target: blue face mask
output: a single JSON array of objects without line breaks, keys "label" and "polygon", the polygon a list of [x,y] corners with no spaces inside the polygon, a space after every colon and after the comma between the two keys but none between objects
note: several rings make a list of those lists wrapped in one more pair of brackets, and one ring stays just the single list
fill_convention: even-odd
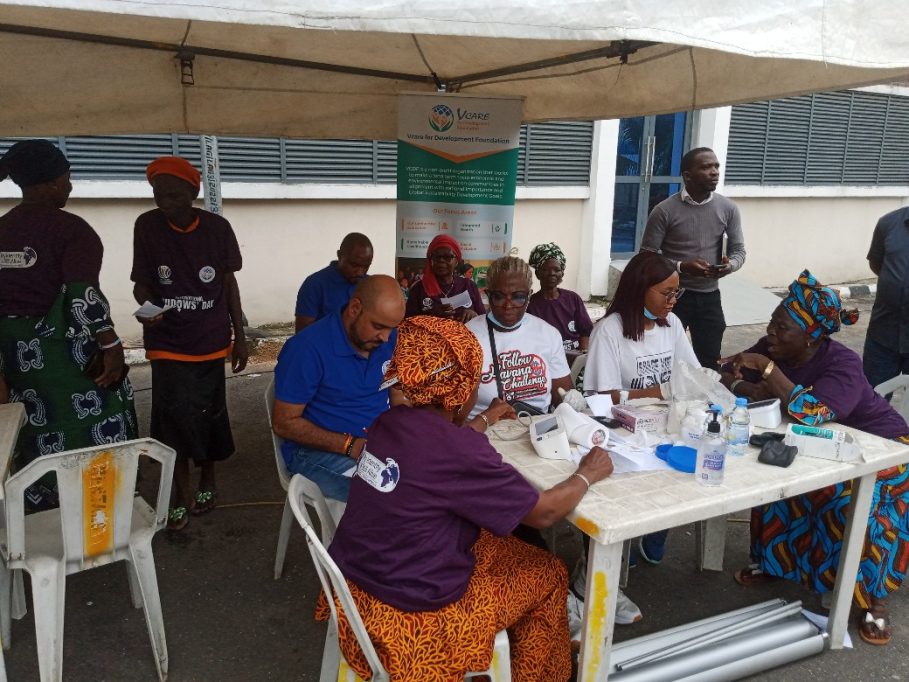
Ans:
[{"label": "blue face mask", "polygon": [[491,311],[487,313],[487,317],[493,324],[502,329],[507,330],[512,330],[516,329],[521,326],[523,319],[519,320],[516,324],[509,326],[502,323],[497,319]]},{"label": "blue face mask", "polygon": [[643,311],[645,317],[650,320],[655,321],[660,318],[650,312],[646,307],[645,307],[644,306]]}]

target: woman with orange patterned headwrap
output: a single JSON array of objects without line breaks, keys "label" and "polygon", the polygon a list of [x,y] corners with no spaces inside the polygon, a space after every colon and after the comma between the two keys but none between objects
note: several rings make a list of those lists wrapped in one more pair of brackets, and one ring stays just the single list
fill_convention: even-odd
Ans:
[{"label": "woman with orange patterned headwrap", "polygon": [[[388,375],[395,379],[413,407],[397,406],[379,416],[372,426],[352,483],[347,507],[329,551],[347,579],[368,632],[391,679],[403,682],[440,682],[463,678],[466,672],[489,668],[495,632],[509,630],[512,672],[515,682],[562,682],[570,677],[571,664],[566,607],[567,575],[560,560],[509,535],[520,522],[539,528],[550,526],[576,506],[590,485],[611,474],[612,464],[607,453],[595,447],[582,461],[576,473],[550,490],[539,493],[497,454],[484,435],[462,426],[476,399],[483,358],[480,346],[471,332],[453,320],[421,316],[405,319],[398,328],[398,340]],[[342,613],[339,636],[343,655],[362,678],[369,674],[368,666]]]}]

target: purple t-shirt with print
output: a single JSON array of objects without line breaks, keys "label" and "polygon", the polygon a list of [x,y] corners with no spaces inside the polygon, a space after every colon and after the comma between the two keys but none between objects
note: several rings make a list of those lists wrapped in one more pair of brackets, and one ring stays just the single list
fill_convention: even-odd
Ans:
[{"label": "purple t-shirt with print", "polygon": [[432,611],[456,601],[465,593],[476,561],[471,550],[482,527],[499,536],[508,535],[535,506],[540,494],[491,446],[486,436],[466,427],[455,426],[431,410],[397,406],[379,416],[368,430],[369,437],[352,483],[346,508],[329,551],[347,578],[383,602],[405,611]]},{"label": "purple t-shirt with print", "polygon": [[441,297],[450,298],[458,295],[466,291],[470,296],[472,303],[470,307],[478,315],[482,315],[486,312],[479,289],[473,281],[461,276],[455,276],[449,289],[440,296],[431,297],[427,296],[422,280],[418,281],[408,290],[405,317],[420,315],[427,315],[442,316],[442,308]]},{"label": "purple t-shirt with print", "polygon": [[582,299],[578,294],[572,291],[558,288],[559,297],[555,299],[546,299],[541,291],[533,294],[528,305],[527,312],[545,320],[559,331],[562,337],[565,350],[576,350],[580,348],[580,337],[589,337],[593,329],[593,325]]},{"label": "purple t-shirt with print", "polygon": [[134,233],[134,255],[131,281],[147,285],[155,292],[157,304],[170,304],[174,309],[165,313],[161,322],[144,328],[145,349],[192,355],[206,355],[224,350],[231,342],[231,327],[224,281],[225,273],[239,271],[243,263],[236,237],[228,221],[218,215],[197,209],[200,220],[198,227],[188,232],[181,232],[172,228],[162,212],[157,208],[141,215],[136,221]]},{"label": "purple t-shirt with print", "polygon": [[104,247],[94,231],[82,218],[61,210],[30,204],[19,204],[0,218],[0,315],[38,316],[46,314],[60,292],[62,283],[77,282],[98,285]]},{"label": "purple t-shirt with print", "polygon": [[[885,438],[894,438],[909,434],[906,422],[886,400],[875,392],[864,375],[862,361],[858,354],[835,340],[825,338],[813,357],[804,365],[796,367],[780,362],[775,363],[790,381],[805,388],[811,387],[811,394],[834,412],[836,422]],[[765,336],[745,352],[757,353],[769,357],[767,340]],[[746,379],[753,381],[760,380],[756,373],[743,373]]]}]

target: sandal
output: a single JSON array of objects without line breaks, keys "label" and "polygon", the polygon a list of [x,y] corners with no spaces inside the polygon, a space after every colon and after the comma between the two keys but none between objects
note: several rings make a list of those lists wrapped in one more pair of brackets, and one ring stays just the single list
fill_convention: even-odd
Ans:
[{"label": "sandal", "polygon": [[735,572],[733,577],[738,584],[744,587],[753,587],[779,580],[779,577],[765,574],[758,564],[752,564],[747,567],[740,569]]},{"label": "sandal", "polygon": [[189,514],[187,508],[184,506],[173,507],[169,512],[167,523],[167,529],[173,531],[179,531],[185,528],[189,522]]},{"label": "sandal", "polygon": [[[890,643],[892,636],[892,632],[888,622],[888,615],[885,607],[878,605],[872,605],[871,609],[864,612],[864,617],[860,619],[859,628],[859,634],[862,640],[869,644],[877,646],[884,646]],[[877,614],[884,613],[876,618],[874,614],[877,607]]]},{"label": "sandal", "polygon": [[191,508],[192,515],[199,515],[204,514],[214,509],[217,505],[217,494],[215,490],[198,490],[194,496],[194,502]]}]

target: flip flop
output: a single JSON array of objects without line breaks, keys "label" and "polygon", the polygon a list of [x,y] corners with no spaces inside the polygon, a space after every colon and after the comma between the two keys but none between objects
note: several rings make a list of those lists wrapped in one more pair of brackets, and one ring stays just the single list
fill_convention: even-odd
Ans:
[{"label": "flip flop", "polygon": [[217,494],[215,490],[198,490],[194,496],[194,502],[190,510],[192,514],[198,516],[206,513],[217,507]]},{"label": "flip flop", "polygon": [[761,568],[756,564],[752,564],[745,568],[740,569],[735,572],[733,577],[738,584],[744,587],[753,587],[779,580],[778,577],[769,575],[763,572]]},{"label": "flip flop", "polygon": [[179,506],[171,509],[168,514],[167,529],[173,531],[179,531],[184,529],[189,523],[189,514],[187,508],[184,506]]},{"label": "flip flop", "polygon": [[[888,622],[888,615],[875,618],[871,610],[864,611],[864,617],[860,620],[859,627],[859,634],[862,640],[867,643],[876,646],[884,646],[890,643],[892,639],[892,634]],[[883,635],[877,638],[871,635]]]}]

